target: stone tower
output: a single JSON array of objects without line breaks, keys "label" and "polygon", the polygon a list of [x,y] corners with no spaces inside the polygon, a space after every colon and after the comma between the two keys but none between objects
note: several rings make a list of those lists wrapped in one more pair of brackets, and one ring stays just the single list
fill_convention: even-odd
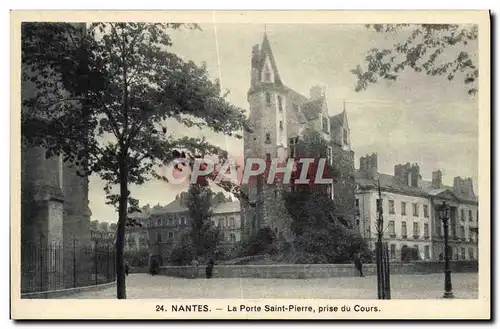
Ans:
[{"label": "stone tower", "polygon": [[[251,158],[285,161],[287,157],[287,145],[288,141],[287,128],[287,91],[281,79],[278,69],[267,35],[264,35],[262,46],[254,45],[252,51],[250,88],[248,92],[249,112],[249,119],[254,132],[244,134],[244,157],[246,162]],[[250,199],[256,202],[256,207],[242,204],[244,221],[244,234],[247,238],[260,229],[266,227],[271,228],[278,236],[288,240],[290,236],[289,227],[286,223],[287,217],[282,196],[283,184],[267,184],[264,177],[259,177],[242,186],[243,190],[247,193]]]},{"label": "stone tower", "polygon": [[[40,147],[28,147],[22,139],[21,146],[21,171],[20,175],[21,191],[21,288],[22,292],[29,292],[33,290],[53,290],[67,288],[73,284],[74,264],[80,264],[79,254],[74,251],[90,243],[90,213],[88,197],[89,187],[89,177],[81,177],[76,174],[77,169],[63,162],[63,156],[53,156],[46,158],[46,150]],[[22,80],[21,95],[23,100],[33,97],[37,91],[35,85],[28,80]],[[85,29],[85,24],[74,24],[78,28]],[[21,69],[32,75],[26,66]],[[28,107],[23,107],[20,111],[28,111]]]}]

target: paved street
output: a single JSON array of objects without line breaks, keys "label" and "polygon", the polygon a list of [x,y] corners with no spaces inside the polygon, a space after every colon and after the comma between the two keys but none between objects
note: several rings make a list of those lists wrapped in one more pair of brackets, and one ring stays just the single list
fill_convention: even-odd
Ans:
[{"label": "paved street", "polygon": [[[127,279],[127,299],[163,299],[230,298],[234,299],[285,298],[347,299],[377,299],[376,276],[361,277],[342,277],[300,280],[296,279],[255,279],[251,278],[197,279],[188,279],[163,276],[151,276],[147,274],[131,274]],[[391,275],[392,299],[434,299],[442,297],[444,282],[444,274],[432,274],[428,275]],[[455,273],[452,277],[454,293],[457,298],[477,298],[478,277],[476,273]],[[76,299],[99,299],[116,298],[116,290],[114,286],[100,291],[85,292],[64,297]]]}]

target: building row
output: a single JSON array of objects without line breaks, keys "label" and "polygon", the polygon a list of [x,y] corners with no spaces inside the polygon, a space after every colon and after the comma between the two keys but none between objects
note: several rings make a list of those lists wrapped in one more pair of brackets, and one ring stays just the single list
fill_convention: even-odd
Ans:
[{"label": "building row", "polygon": [[472,178],[455,177],[453,186],[444,185],[442,181],[442,172],[438,170],[434,171],[431,180],[423,180],[418,165],[409,163],[395,165],[393,175],[378,173],[378,154],[371,154],[360,158],[360,169],[356,171],[356,222],[363,237],[374,244],[376,237],[378,215],[377,210],[377,199],[382,198],[384,240],[388,242],[390,257],[394,259],[402,259],[406,248],[416,248],[421,260],[442,260],[444,253],[444,227],[438,211],[443,202],[450,206],[449,231],[449,242],[454,260],[465,259],[469,260],[478,258],[478,199],[474,192]]},{"label": "building row", "polygon": [[[142,208],[140,213],[135,213],[128,216],[137,220],[142,226],[131,227],[126,229],[126,240],[125,251],[139,251],[141,246],[147,245],[151,259],[157,259],[161,263],[165,263],[168,259],[176,246],[180,245],[182,237],[190,233],[192,223],[188,213],[188,209],[183,203],[183,199],[182,195],[177,195],[175,200],[165,206],[157,205],[153,206],[147,205]],[[221,240],[218,247],[224,249],[229,249],[236,243],[242,240],[240,201],[226,201],[218,203],[213,207],[211,220],[213,225],[219,228],[221,235]]]}]

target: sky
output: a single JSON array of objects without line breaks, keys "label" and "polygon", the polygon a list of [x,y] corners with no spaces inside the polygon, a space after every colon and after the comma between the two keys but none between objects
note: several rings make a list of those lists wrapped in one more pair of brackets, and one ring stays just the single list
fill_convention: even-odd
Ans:
[{"label": "sky", "polygon": [[[283,83],[308,97],[311,86],[318,85],[325,86],[331,116],[340,112],[345,101],[351,135],[351,145],[355,155],[357,169],[359,165],[359,156],[378,152],[378,168],[381,173],[393,174],[395,164],[418,163],[424,180],[431,180],[432,170],[441,169],[443,173],[443,184],[452,185],[454,176],[471,177],[477,194],[478,166],[478,108],[477,99],[467,95],[467,88],[460,79],[450,82],[444,77],[429,76],[405,71],[396,82],[381,81],[360,92],[355,91],[356,78],[350,71],[363,62],[367,51],[374,47],[389,47],[397,41],[399,37],[378,34],[367,29],[362,25],[286,24],[272,25],[242,24],[209,24],[200,26],[202,30],[178,30],[171,33],[173,44],[170,50],[186,60],[191,60],[198,64],[205,62],[211,78],[220,78],[223,89],[229,90],[228,101],[246,110],[249,106],[246,97],[250,82],[251,49],[254,44],[261,44],[266,30]],[[186,188],[157,181],[150,181],[143,185],[131,187],[132,197],[139,199],[141,205],[166,205]],[[104,183],[97,177],[91,175],[89,197],[93,220],[117,222],[115,209],[105,204]],[[243,153],[243,141],[230,138],[194,128],[189,129],[169,120],[168,130],[180,136],[185,135],[206,136],[212,143],[227,149],[231,155],[237,156]],[[474,53],[476,49],[472,43],[468,49]],[[453,51],[447,55],[457,54]]]}]

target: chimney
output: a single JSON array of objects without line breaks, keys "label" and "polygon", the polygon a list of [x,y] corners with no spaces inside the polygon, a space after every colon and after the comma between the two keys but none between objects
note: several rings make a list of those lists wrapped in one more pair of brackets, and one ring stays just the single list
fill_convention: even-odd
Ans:
[{"label": "chimney", "polygon": [[366,163],[366,158],[363,156],[361,156],[360,159],[360,170],[361,172],[365,172],[367,168]]},{"label": "chimney", "polygon": [[411,178],[409,181],[409,185],[413,187],[421,187],[421,179],[420,170],[418,164],[415,164],[411,166],[411,174],[412,172]]},{"label": "chimney", "polygon": [[436,189],[437,189],[441,188],[442,184],[442,174],[441,170],[437,170],[432,172],[432,187]]},{"label": "chimney", "polygon": [[325,94],[325,90],[323,87],[319,86],[314,86],[310,88],[310,98],[314,100],[318,99],[324,96]]},{"label": "chimney", "polygon": [[457,176],[457,177],[454,178],[453,190],[458,193],[472,197],[476,196],[475,195],[473,189],[472,179],[470,177],[465,179],[461,179],[463,178]]},{"label": "chimney", "polygon": [[369,179],[376,179],[378,172],[378,157],[376,153],[372,153],[372,155],[368,155],[360,157],[360,170],[363,174],[363,175]]},{"label": "chimney", "polygon": [[407,164],[398,164],[394,166],[394,177],[396,178],[402,182],[407,185],[411,185],[411,177],[410,172],[411,168],[410,163],[405,163]]}]

